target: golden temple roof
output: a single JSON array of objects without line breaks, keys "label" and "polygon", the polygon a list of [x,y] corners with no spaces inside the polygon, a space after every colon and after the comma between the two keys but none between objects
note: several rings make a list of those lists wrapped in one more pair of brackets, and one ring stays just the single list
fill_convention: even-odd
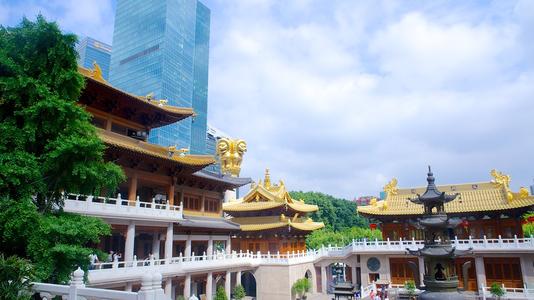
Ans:
[{"label": "golden temple roof", "polygon": [[154,110],[181,116],[194,116],[195,114],[192,108],[184,107],[178,107],[167,104],[167,100],[162,100],[152,99],[152,95],[143,96],[139,96],[132,94],[126,92],[113,86],[103,78],[101,73],[100,68],[97,64],[94,64],[94,68],[93,70],[78,66],[78,72],[82,74],[85,77],[108,87],[129,97],[133,101],[135,101],[144,105],[148,105]]},{"label": "golden temple roof", "polygon": [[[530,195],[526,188],[522,188],[516,193],[511,191],[509,186],[510,180],[510,176],[501,173],[493,169],[490,174],[495,179],[489,182],[470,183],[450,185],[437,185],[439,190],[448,194],[459,194],[456,200],[445,204],[445,212],[453,214],[475,212],[483,212],[507,210],[534,206],[534,197]],[[397,181],[395,178],[385,186],[384,190],[387,196],[384,200],[378,201],[374,198],[368,206],[360,206],[357,208],[358,212],[365,215],[374,216],[418,215],[423,213],[423,206],[414,204],[407,199],[414,198],[419,194],[423,194],[427,187],[409,188],[397,189]]]},{"label": "golden temple roof", "polygon": [[171,156],[168,148],[138,140],[112,132],[99,129],[97,129],[98,135],[105,144],[128,150],[157,158],[163,159],[167,161],[191,166],[206,166],[215,163],[215,158],[210,155],[196,155],[174,154]]},{"label": "golden temple roof", "polygon": [[302,200],[293,200],[287,191],[283,181],[280,181],[279,184],[271,184],[270,175],[267,168],[263,184],[260,179],[259,184],[252,183],[250,191],[241,199],[223,204],[223,210],[226,212],[244,212],[266,210],[281,207],[286,207],[298,212],[305,213],[314,212],[318,210],[318,206],[316,205],[305,204]]},{"label": "golden temple roof", "polygon": [[313,231],[324,227],[324,223],[320,222],[315,222],[310,218],[297,218],[299,217],[290,218],[283,215],[279,216],[272,216],[250,217],[235,218],[231,219],[234,222],[240,224],[241,231],[258,231],[281,228],[285,227],[292,228],[302,231]]}]

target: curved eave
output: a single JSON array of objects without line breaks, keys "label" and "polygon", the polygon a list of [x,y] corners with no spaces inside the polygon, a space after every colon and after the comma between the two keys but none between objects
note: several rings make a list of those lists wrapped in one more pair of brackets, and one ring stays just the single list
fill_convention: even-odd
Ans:
[{"label": "curved eave", "polygon": [[272,209],[286,206],[295,212],[306,213],[314,212],[318,210],[318,206],[314,205],[302,204],[289,203],[266,201],[261,201],[259,202],[243,202],[231,203],[233,202],[223,204],[223,211],[228,212],[242,212],[259,211],[268,210]]},{"label": "curved eave", "polygon": [[231,203],[223,203],[223,211],[228,212],[243,212],[258,211],[267,210],[275,208],[282,207],[285,203],[273,202],[248,202],[250,203],[240,202],[235,203],[229,202]]},{"label": "curved eave", "polygon": [[[478,212],[487,212],[506,211],[534,206],[534,197],[529,197],[524,199],[516,199],[509,203],[501,203],[496,205],[492,205],[481,203],[475,207],[457,206],[449,206],[445,203],[445,211],[449,214],[475,213]],[[416,216],[423,214],[423,206],[417,206],[399,209],[389,207],[385,210],[378,206],[365,206],[356,208],[359,214],[373,216],[391,216],[400,215],[407,216],[411,215]]]},{"label": "curved eave", "polygon": [[262,224],[250,224],[240,225],[242,231],[250,232],[253,231],[258,231],[290,227],[301,231],[305,231],[309,232],[323,228],[324,224],[321,222],[311,222],[295,223],[279,222],[274,223]]},{"label": "curved eave", "polygon": [[122,96],[129,101],[138,105],[153,113],[159,113],[166,117],[150,124],[144,124],[151,128],[155,128],[174,123],[191,116],[195,116],[194,110],[192,108],[184,107],[178,107],[170,105],[160,105],[156,101],[150,102],[146,101],[144,98],[126,92],[113,86],[107,82],[94,78],[91,71],[83,67],[79,67],[78,70],[86,79],[95,84]]},{"label": "curved eave", "polygon": [[181,156],[176,154],[172,157],[169,157],[166,147],[164,147],[148,143],[119,135],[108,131],[98,130],[98,134],[101,139],[106,145],[155,158],[164,160],[165,162],[178,164],[187,166],[200,167],[204,167],[209,165],[215,163],[215,159],[213,156],[205,155],[189,155]]}]

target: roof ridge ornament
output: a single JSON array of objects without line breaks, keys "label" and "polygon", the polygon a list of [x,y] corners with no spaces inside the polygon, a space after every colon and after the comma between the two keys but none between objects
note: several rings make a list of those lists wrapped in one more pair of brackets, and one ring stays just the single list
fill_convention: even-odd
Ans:
[{"label": "roof ridge ornament", "polygon": [[93,69],[91,72],[92,78],[98,81],[104,82],[108,82],[103,78],[103,74],[101,68],[96,61],[93,61]]},{"label": "roof ridge ornament", "polygon": [[391,196],[399,194],[398,193],[398,189],[397,184],[398,182],[396,178],[392,178],[384,187],[383,189],[386,194],[386,199]]}]

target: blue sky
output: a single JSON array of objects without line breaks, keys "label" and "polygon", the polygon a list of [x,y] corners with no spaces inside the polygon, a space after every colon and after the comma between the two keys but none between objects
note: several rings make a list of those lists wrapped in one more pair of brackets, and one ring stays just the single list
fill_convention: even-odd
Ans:
[{"label": "blue sky", "polygon": [[[426,165],[432,164],[438,183],[490,181],[489,170],[496,168],[512,175],[513,188],[533,184],[534,129],[534,1],[339,1],[303,0],[285,1],[263,0],[212,0],[203,2],[212,10],[208,122],[233,136],[247,140],[249,148],[243,163],[242,175],[258,179],[269,166],[273,179],[282,178],[291,189],[320,191],[347,198],[368,194],[377,194],[389,179],[396,176],[401,187],[424,185]],[[40,11],[49,19],[56,20],[64,30],[112,43],[115,1],[0,1],[0,24],[15,25],[24,14],[31,17]]]}]

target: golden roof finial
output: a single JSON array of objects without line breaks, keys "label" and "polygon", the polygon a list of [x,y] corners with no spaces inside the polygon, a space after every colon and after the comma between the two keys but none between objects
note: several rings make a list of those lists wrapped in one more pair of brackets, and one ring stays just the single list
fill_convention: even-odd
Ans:
[{"label": "golden roof finial", "polygon": [[93,66],[92,75],[93,79],[100,81],[106,82],[104,81],[106,81],[103,77],[102,71],[100,67],[95,60],[94,62],[93,60]]},{"label": "golden roof finial", "polygon": [[271,187],[271,182],[270,177],[269,170],[270,169],[266,168],[265,173],[264,183],[264,187],[268,189]]},{"label": "golden roof finial", "polygon": [[383,189],[386,194],[386,198],[392,195],[397,195],[398,190],[397,185],[398,182],[396,178],[394,178],[384,186],[384,189]]}]

